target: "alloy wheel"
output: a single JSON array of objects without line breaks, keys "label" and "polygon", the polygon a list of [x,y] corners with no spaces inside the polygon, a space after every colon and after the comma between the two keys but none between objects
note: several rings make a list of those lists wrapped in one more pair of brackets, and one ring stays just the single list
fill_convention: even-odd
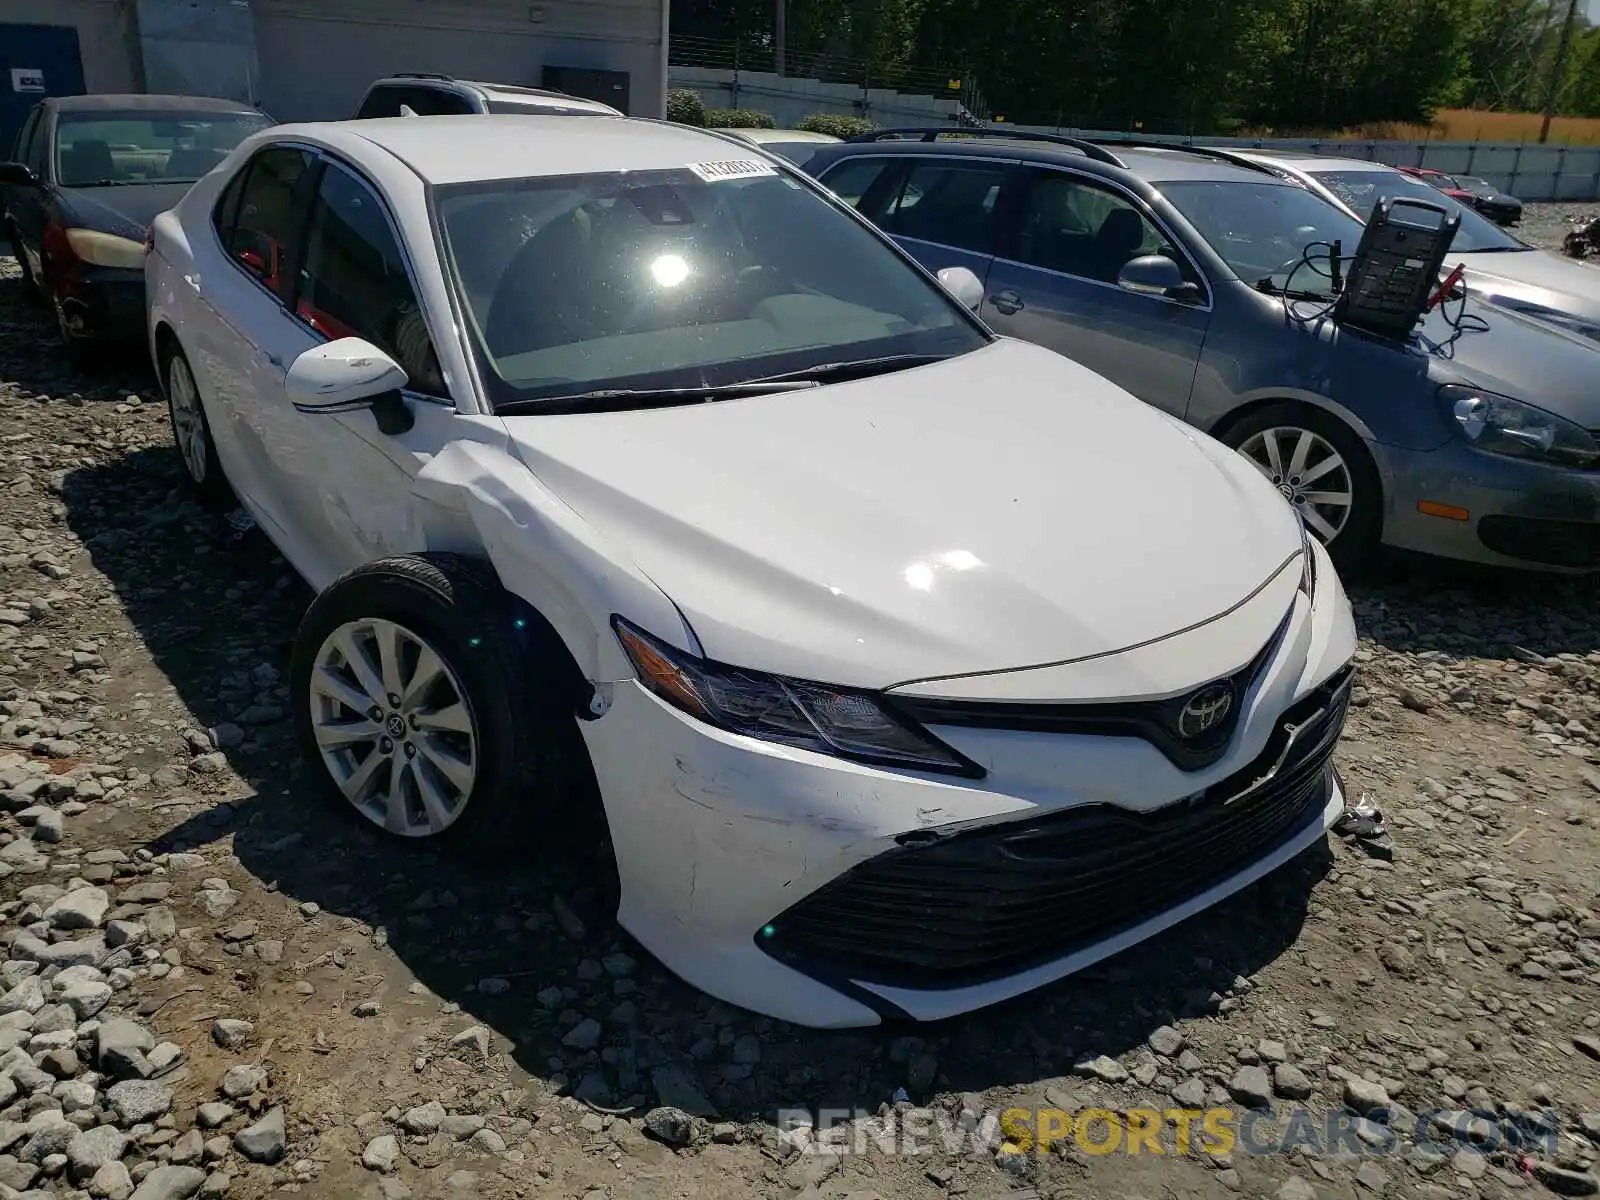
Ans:
[{"label": "alloy wheel", "polygon": [[205,426],[198,392],[188,365],[181,355],[175,354],[171,359],[168,375],[168,398],[175,438],[187,470],[195,484],[205,484],[208,468],[208,451]]},{"label": "alloy wheel", "polygon": [[1325,544],[1332,543],[1349,522],[1355,498],[1353,476],[1343,456],[1324,438],[1308,429],[1282,426],[1260,430],[1241,443],[1237,449],[1263,473],[1298,512],[1309,529]]},{"label": "alloy wheel", "polygon": [[423,636],[391,620],[363,619],[338,625],[322,642],[308,683],[312,732],[324,765],[347,800],[368,820],[394,834],[415,838],[435,836],[452,826],[464,812],[478,773],[479,730],[460,678]]}]

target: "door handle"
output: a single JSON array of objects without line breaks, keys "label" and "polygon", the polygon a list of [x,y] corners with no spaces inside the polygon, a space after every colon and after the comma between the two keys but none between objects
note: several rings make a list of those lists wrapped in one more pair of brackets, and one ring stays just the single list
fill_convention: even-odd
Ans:
[{"label": "door handle", "polygon": [[997,311],[1004,315],[1011,315],[1025,307],[1023,300],[1015,291],[1007,290],[990,295],[990,302]]},{"label": "door handle", "polygon": [[201,279],[199,275],[194,273],[185,273],[182,277],[185,283],[189,285],[194,292],[198,293],[200,292]]}]

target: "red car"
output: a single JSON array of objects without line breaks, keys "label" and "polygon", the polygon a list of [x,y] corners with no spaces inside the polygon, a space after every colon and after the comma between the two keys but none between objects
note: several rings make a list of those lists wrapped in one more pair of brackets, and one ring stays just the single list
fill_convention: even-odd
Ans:
[{"label": "red car", "polygon": [[1426,168],[1400,166],[1399,170],[1414,177],[1419,178],[1459,203],[1471,209],[1476,207],[1476,197],[1474,193],[1461,187],[1457,180],[1443,172]]}]

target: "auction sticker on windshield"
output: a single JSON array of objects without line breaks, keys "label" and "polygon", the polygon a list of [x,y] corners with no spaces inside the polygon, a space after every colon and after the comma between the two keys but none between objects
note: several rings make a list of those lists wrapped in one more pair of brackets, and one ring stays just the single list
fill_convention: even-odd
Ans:
[{"label": "auction sticker on windshield", "polygon": [[774,176],[778,174],[776,168],[769,164],[754,160],[729,160],[715,162],[693,163],[688,164],[688,168],[706,183],[734,179],[764,176]]}]

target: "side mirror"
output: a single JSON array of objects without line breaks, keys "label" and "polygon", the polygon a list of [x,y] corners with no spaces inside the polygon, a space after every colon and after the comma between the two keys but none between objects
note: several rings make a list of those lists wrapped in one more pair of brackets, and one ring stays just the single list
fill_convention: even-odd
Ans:
[{"label": "side mirror", "polygon": [[1197,301],[1201,295],[1199,287],[1183,278],[1181,269],[1175,261],[1163,255],[1144,255],[1131,260],[1120,270],[1117,281],[1119,286],[1126,290],[1145,295],[1157,296],[1190,302]]},{"label": "side mirror", "polygon": [[983,300],[983,284],[974,272],[963,266],[944,268],[937,272],[938,281],[961,303],[976,312]]},{"label": "side mirror", "polygon": [[288,368],[285,380],[287,395],[298,411],[309,414],[343,413],[371,407],[382,431],[387,434],[403,433],[411,427],[411,415],[399,392],[408,381],[408,374],[387,354],[362,338],[346,337],[316,346],[300,354]]},{"label": "side mirror", "polygon": [[38,186],[39,180],[30,167],[21,162],[14,161],[0,162],[0,184],[23,187],[29,187]]}]

